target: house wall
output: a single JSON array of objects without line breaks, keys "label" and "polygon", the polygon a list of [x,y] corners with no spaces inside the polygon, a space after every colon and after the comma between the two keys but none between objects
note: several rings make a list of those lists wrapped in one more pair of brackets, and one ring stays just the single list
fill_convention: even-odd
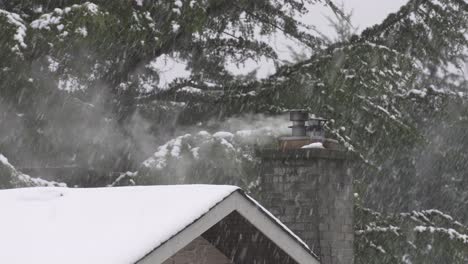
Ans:
[{"label": "house wall", "polygon": [[202,237],[198,237],[170,258],[163,262],[163,264],[233,264],[229,259]]},{"label": "house wall", "polygon": [[287,226],[307,243],[314,252],[321,257],[321,264],[353,264],[353,195],[352,174],[349,169],[349,162],[346,154],[342,151],[322,149],[298,149],[285,152],[274,150],[266,150],[258,152],[263,160],[260,172],[261,180],[261,190],[255,198],[283,222]]}]

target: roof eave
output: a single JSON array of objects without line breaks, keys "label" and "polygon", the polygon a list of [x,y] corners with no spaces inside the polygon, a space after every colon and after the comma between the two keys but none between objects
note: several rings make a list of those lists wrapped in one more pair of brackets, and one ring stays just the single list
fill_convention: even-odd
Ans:
[{"label": "roof eave", "polygon": [[298,264],[320,264],[318,258],[305,244],[292,234],[292,232],[279,223],[277,219],[271,216],[267,211],[241,190],[239,189],[228,196],[191,224],[160,245],[149,253],[137,261],[138,264],[145,264],[162,263],[169,258],[174,255],[196,238],[200,236],[210,228],[223,219],[231,213],[236,211],[240,214],[279,247],[295,260]]}]

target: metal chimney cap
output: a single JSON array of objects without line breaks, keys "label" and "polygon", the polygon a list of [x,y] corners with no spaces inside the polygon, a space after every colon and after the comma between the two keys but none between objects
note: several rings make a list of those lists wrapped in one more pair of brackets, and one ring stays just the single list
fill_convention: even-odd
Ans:
[{"label": "metal chimney cap", "polygon": [[309,113],[305,110],[291,110],[290,113],[290,121],[304,121],[304,122],[308,120],[309,118]]}]

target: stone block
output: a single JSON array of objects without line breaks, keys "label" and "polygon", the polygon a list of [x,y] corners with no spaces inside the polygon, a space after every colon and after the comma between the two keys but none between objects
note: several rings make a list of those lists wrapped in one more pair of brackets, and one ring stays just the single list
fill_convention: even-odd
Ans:
[{"label": "stone block", "polygon": [[317,234],[315,232],[308,230],[310,231],[306,231],[302,232],[304,240],[305,239],[315,239],[317,238]]},{"label": "stone block", "polygon": [[341,229],[343,233],[352,233],[353,231],[353,226],[348,224],[343,224],[345,225],[342,225]]},{"label": "stone block", "polygon": [[319,223],[319,230],[322,231],[330,231],[330,228],[328,224],[326,223]]},{"label": "stone block", "polygon": [[328,255],[322,255],[321,259],[321,263],[323,263],[332,264],[331,259],[332,258]]},{"label": "stone block", "polygon": [[[290,229],[295,230],[305,231],[305,224],[303,223],[291,223],[289,226]],[[302,233],[301,231],[300,233]]]},{"label": "stone block", "polygon": [[344,234],[345,236],[344,240],[345,239],[347,241],[354,241],[354,235],[352,234]]},{"label": "stone block", "polygon": [[342,249],[343,256],[344,256],[349,259],[353,259],[354,257],[354,252],[353,248],[349,249]]},{"label": "stone block", "polygon": [[331,264],[341,264],[336,256],[332,256],[331,259]]}]

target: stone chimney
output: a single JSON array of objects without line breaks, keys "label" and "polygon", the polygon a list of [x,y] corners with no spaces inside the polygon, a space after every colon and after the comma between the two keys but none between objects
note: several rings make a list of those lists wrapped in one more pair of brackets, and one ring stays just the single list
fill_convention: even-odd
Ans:
[{"label": "stone chimney", "polygon": [[[293,135],[279,138],[279,147],[275,149],[262,149],[257,152],[262,160],[260,172],[261,182],[261,190],[257,197],[261,203],[307,243],[312,250],[320,257],[322,264],[352,264],[354,259],[353,244],[354,240],[353,225],[353,181],[350,166],[350,155],[334,141],[324,137],[323,128],[326,120],[318,118],[310,119],[305,111],[291,111],[290,118],[293,123]],[[304,125],[307,121],[309,126]]]}]

